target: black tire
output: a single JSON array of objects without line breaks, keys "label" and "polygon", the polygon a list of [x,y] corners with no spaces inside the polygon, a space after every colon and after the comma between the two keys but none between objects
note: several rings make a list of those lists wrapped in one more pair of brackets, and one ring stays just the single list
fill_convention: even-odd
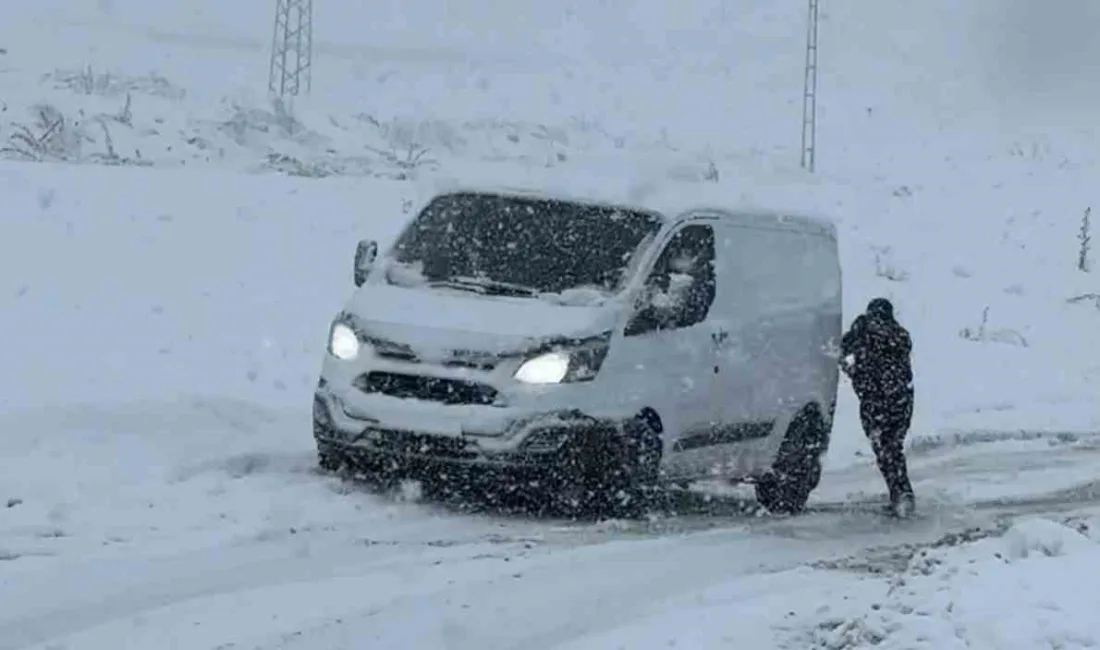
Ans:
[{"label": "black tire", "polygon": [[757,480],[755,490],[758,502],[772,514],[797,514],[803,510],[809,497],[820,481],[821,473],[821,457],[826,448],[828,437],[827,425],[819,407],[814,403],[805,407],[792,419],[770,472]]},{"label": "black tire", "polygon": [[317,443],[318,466],[321,471],[327,473],[334,473],[339,471],[344,467],[346,460],[343,455],[334,450],[331,446],[323,443]]},{"label": "black tire", "polygon": [[334,475],[342,480],[363,482],[375,490],[386,491],[395,488],[399,481],[397,473],[384,458],[357,454],[353,455],[340,450],[332,444],[317,441],[317,467],[323,473]]},{"label": "black tire", "polygon": [[399,465],[395,464],[393,460],[384,456],[366,453],[350,455],[346,460],[343,472],[346,477],[363,483],[373,490],[381,492],[390,492],[398,487],[402,478],[406,478],[406,474]]},{"label": "black tire", "polygon": [[662,450],[659,433],[644,418],[629,419],[622,427],[595,428],[572,439],[564,448],[548,484],[553,510],[571,517],[630,517],[644,515],[658,488]]}]

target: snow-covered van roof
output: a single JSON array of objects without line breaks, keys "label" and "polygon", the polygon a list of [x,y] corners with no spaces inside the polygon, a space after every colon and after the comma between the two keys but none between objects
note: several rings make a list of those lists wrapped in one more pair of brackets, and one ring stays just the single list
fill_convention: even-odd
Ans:
[{"label": "snow-covered van roof", "polygon": [[483,182],[464,182],[452,181],[434,185],[431,196],[460,193],[479,193],[530,198],[546,198],[649,213],[666,222],[676,221],[690,213],[710,213],[749,225],[764,225],[779,222],[804,231],[817,233],[836,239],[837,231],[833,220],[807,209],[745,200],[744,193],[692,183],[660,188],[651,187],[641,191],[637,187],[623,193],[611,188],[594,189],[590,187],[579,188],[573,184],[565,188],[548,185],[498,184]]}]

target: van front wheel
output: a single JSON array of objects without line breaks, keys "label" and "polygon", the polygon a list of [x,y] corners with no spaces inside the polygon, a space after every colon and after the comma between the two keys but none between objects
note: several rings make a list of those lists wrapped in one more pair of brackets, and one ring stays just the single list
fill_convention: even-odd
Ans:
[{"label": "van front wheel", "polygon": [[550,485],[550,497],[556,509],[570,516],[637,516],[644,512],[658,486],[661,455],[661,437],[646,419],[637,416],[618,426],[598,427],[574,438],[563,448]]},{"label": "van front wheel", "polygon": [[819,483],[822,469],[821,460],[828,434],[824,418],[819,407],[814,403],[805,407],[792,419],[771,471],[757,479],[755,490],[758,502],[772,514],[795,514],[803,510],[810,495]]}]

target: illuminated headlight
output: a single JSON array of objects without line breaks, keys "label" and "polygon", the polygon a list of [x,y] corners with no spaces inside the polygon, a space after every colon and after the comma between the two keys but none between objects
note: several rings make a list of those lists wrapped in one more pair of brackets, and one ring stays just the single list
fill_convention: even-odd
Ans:
[{"label": "illuminated headlight", "polygon": [[554,384],[562,382],[568,374],[570,363],[570,355],[560,352],[551,352],[530,359],[524,362],[515,373],[515,378],[521,382],[531,384]]},{"label": "illuminated headlight", "polygon": [[570,341],[561,348],[532,356],[521,364],[514,376],[517,381],[529,384],[553,384],[591,381],[596,378],[608,351],[609,334],[580,341]]},{"label": "illuminated headlight", "polygon": [[331,330],[329,345],[329,350],[334,357],[346,361],[355,359],[359,355],[360,345],[359,338],[355,331],[348,325],[341,323],[336,323]]}]

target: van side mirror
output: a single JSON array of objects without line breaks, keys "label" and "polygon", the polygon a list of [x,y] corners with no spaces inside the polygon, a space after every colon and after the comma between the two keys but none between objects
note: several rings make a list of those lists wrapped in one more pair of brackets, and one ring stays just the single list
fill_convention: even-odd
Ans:
[{"label": "van side mirror", "polygon": [[357,246],[353,266],[354,283],[358,288],[364,284],[372,269],[377,256],[378,248],[377,242],[373,240],[361,240]]}]

